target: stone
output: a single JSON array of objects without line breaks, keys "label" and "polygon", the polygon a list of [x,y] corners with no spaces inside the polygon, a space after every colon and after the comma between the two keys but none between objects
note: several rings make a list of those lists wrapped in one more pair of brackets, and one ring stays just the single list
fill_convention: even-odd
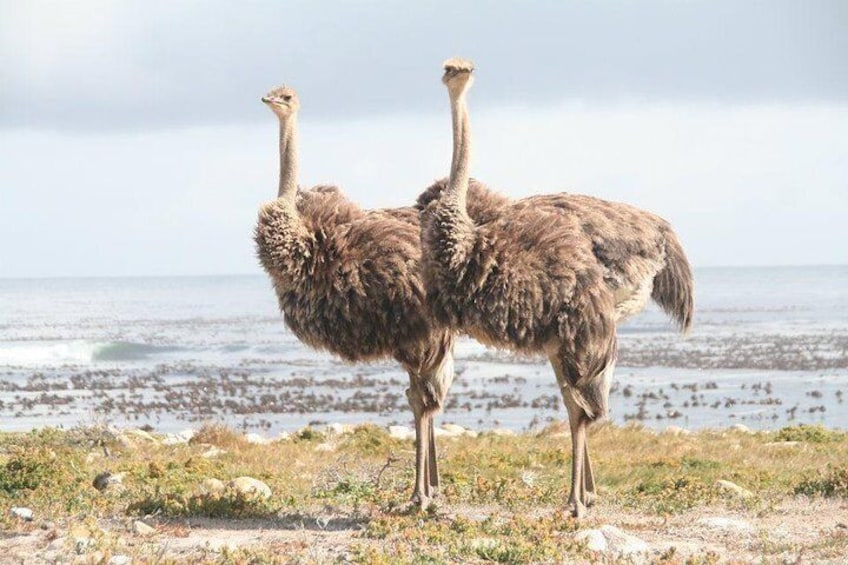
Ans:
[{"label": "stone", "polygon": [[746,521],[731,518],[721,517],[705,517],[698,520],[698,524],[712,528],[717,529],[738,531],[739,532],[748,532],[752,530],[751,526]]},{"label": "stone", "polygon": [[226,450],[219,448],[215,446],[212,446],[201,454],[201,457],[209,459],[210,458],[214,458],[226,454],[227,452]]},{"label": "stone", "polygon": [[597,529],[589,529],[577,532],[574,536],[575,540],[586,544],[587,549],[597,552],[605,552],[607,549],[607,541],[602,532]]},{"label": "stone", "polygon": [[30,508],[24,507],[12,507],[9,512],[15,517],[21,520],[26,521],[32,521],[34,517],[34,513]]},{"label": "stone", "polygon": [[287,441],[292,438],[291,437],[291,433],[289,432],[283,431],[279,433],[280,434],[276,437],[275,441],[281,442],[282,441]]},{"label": "stone", "polygon": [[456,438],[461,436],[463,432],[457,432],[453,430],[442,427],[437,427],[439,428],[434,428],[434,436],[437,438]]},{"label": "stone", "polygon": [[189,428],[177,433],[170,433],[165,436],[161,442],[164,445],[176,445],[189,443],[196,433],[195,430]]},{"label": "stone", "polygon": [[156,529],[141,521],[136,520],[132,524],[132,530],[135,534],[144,536],[148,536],[152,535],[156,533]]},{"label": "stone", "polygon": [[402,440],[407,440],[415,438],[415,432],[410,428],[406,426],[394,425],[388,427],[389,434],[391,438]]},{"label": "stone", "polygon": [[263,482],[257,479],[247,476],[244,476],[233,479],[228,484],[226,487],[244,495],[257,496],[266,499],[270,498],[272,494],[271,489]]},{"label": "stone", "polygon": [[628,534],[616,527],[611,525],[603,525],[600,530],[607,542],[608,551],[620,555],[630,555],[647,552],[649,548],[646,542],[635,536]]},{"label": "stone", "polygon": [[114,555],[109,559],[108,564],[111,565],[130,565],[132,562],[132,558],[128,556],[118,554],[120,555]]},{"label": "stone", "polygon": [[743,433],[750,434],[754,433],[752,429],[745,425],[741,424],[735,424],[728,428],[732,431]]},{"label": "stone", "polygon": [[144,442],[153,443],[158,443],[158,440],[148,432],[140,429],[130,429],[123,432],[123,433],[128,436],[134,439],[140,440]]},{"label": "stone", "polygon": [[456,424],[446,423],[440,427],[447,432],[452,435],[459,436],[464,435],[468,432],[464,427]]},{"label": "stone", "polygon": [[98,490],[102,492],[111,491],[119,491],[123,489],[123,479],[126,473],[111,473],[109,470],[98,474],[93,480],[92,485]]},{"label": "stone", "polygon": [[261,445],[265,444],[270,443],[270,440],[259,434],[255,433],[245,433],[245,439],[248,443],[253,444]]},{"label": "stone", "polygon": [[349,434],[354,432],[355,426],[349,424],[334,423],[327,425],[326,430],[328,434],[338,435]]},{"label": "stone", "polygon": [[743,498],[749,498],[753,496],[753,493],[746,489],[730,481],[724,480],[719,480],[714,484],[718,489],[726,493]]},{"label": "stone", "polygon": [[199,488],[200,494],[207,496],[221,494],[227,488],[223,481],[213,478],[206,478],[201,484]]},{"label": "stone", "polygon": [[497,436],[511,437],[517,435],[515,431],[505,428],[496,428],[489,430],[490,433]]},{"label": "stone", "polygon": [[317,444],[314,449],[317,452],[330,452],[335,451],[336,447],[335,443],[329,442],[322,442],[324,443]]},{"label": "stone", "polygon": [[692,432],[686,429],[682,428],[678,426],[671,425],[671,426],[666,427],[663,433],[670,435],[679,436],[686,436],[691,435]]}]

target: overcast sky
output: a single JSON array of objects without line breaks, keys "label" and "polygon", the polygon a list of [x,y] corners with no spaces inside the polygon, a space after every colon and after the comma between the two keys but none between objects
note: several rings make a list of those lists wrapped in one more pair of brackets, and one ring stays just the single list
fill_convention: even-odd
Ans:
[{"label": "overcast sky", "polygon": [[469,99],[474,140],[473,175],[512,196],[568,190],[635,204],[663,215],[675,225],[695,266],[848,263],[848,1],[708,1],[345,2],[59,2],[0,0],[0,277],[257,273],[251,235],[259,203],[275,195],[277,170],[276,119],[258,100],[271,87],[287,82],[301,97],[301,184],[334,183],[364,206],[408,205],[433,179],[447,175],[450,159],[450,116],[439,63],[453,54],[474,59],[479,71]]}]

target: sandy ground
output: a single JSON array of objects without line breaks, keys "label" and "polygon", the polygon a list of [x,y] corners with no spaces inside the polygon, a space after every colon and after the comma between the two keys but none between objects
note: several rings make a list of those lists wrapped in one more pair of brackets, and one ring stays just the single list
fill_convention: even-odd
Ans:
[{"label": "sandy ground", "polygon": [[[222,520],[200,519],[153,522],[155,532],[145,534],[133,533],[131,519],[102,521],[93,528],[98,533],[88,538],[92,524],[60,526],[48,524],[22,524],[18,531],[0,532],[0,563],[59,563],[80,562],[131,563],[133,558],[146,561],[174,560],[193,563],[217,559],[226,548],[264,549],[281,558],[297,555],[297,561],[346,561],[351,545],[378,545],[386,542],[360,537],[365,522],[319,513],[310,515],[280,517],[276,520]],[[689,556],[713,559],[720,563],[848,563],[848,501],[798,498],[787,498],[760,515],[717,508],[702,508],[666,518],[648,516],[600,501],[580,527],[587,529],[611,525],[647,543],[647,551],[624,555],[611,550],[593,554],[594,559],[604,562],[650,563],[665,559],[665,563],[684,563]],[[498,511],[490,507],[442,508],[440,520],[460,515],[473,520],[481,520]]]}]

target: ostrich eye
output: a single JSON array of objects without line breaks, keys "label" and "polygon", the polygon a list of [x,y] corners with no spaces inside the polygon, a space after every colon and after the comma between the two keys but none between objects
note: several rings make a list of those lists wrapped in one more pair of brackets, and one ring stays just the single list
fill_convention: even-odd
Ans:
[{"label": "ostrich eye", "polygon": [[291,99],[292,98],[291,95],[285,95],[282,97],[284,101],[289,102]]}]

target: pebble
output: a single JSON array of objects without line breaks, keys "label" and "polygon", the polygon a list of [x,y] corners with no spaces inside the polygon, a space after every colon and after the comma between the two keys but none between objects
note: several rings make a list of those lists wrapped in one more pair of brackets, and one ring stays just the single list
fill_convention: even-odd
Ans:
[{"label": "pebble", "polygon": [[330,452],[335,451],[336,447],[334,443],[330,442],[324,442],[315,446],[314,450],[318,452]]},{"label": "pebble", "polygon": [[698,520],[698,523],[705,526],[717,529],[732,530],[743,532],[751,531],[752,529],[750,525],[745,521],[731,518],[721,517],[705,517]]},{"label": "pebble", "polygon": [[691,435],[691,431],[681,427],[672,425],[667,427],[666,427],[663,433],[670,435],[679,436],[686,436]]},{"label": "pebble", "polygon": [[263,482],[257,479],[247,476],[243,476],[234,479],[229,482],[227,487],[235,491],[245,495],[256,495],[266,499],[270,498],[272,494],[271,489]]},{"label": "pebble", "polygon": [[166,435],[161,442],[164,445],[176,445],[189,443],[196,433],[196,431],[189,428],[177,433],[170,433]]},{"label": "pebble", "polygon": [[226,488],[226,486],[223,481],[213,478],[207,478],[200,484],[199,490],[202,495],[214,495],[222,493]]},{"label": "pebble", "polygon": [[402,440],[407,440],[415,438],[415,432],[410,428],[406,426],[398,425],[393,425],[388,427],[389,434],[391,438]]},{"label": "pebble", "polygon": [[32,521],[34,516],[33,510],[29,508],[25,507],[11,507],[10,513],[17,518],[26,521]]},{"label": "pebble", "polygon": [[345,434],[353,433],[355,426],[350,424],[333,423],[326,426],[326,432],[330,434],[340,435]]},{"label": "pebble", "polygon": [[621,555],[628,555],[647,552],[649,547],[646,542],[635,536],[628,534],[616,527],[611,525],[603,525],[600,530],[608,542],[609,551]]},{"label": "pebble", "polygon": [[219,448],[215,446],[212,446],[201,454],[201,457],[206,458],[214,458],[226,454],[227,452],[226,450]]},{"label": "pebble", "polygon": [[248,433],[244,436],[247,443],[261,445],[268,444],[271,440],[257,433]]},{"label": "pebble", "polygon": [[148,536],[152,535],[156,533],[156,529],[141,521],[134,521],[132,525],[132,530],[135,534],[144,536]]},{"label": "pebble", "polygon": [[602,532],[597,529],[590,529],[586,530],[580,531],[575,534],[574,539],[579,542],[585,542],[587,548],[592,551],[599,552],[605,552],[607,549],[607,541]]},{"label": "pebble", "polygon": [[464,432],[464,428],[459,432],[452,429],[448,429],[443,426],[443,427],[434,428],[434,434],[436,438],[456,438],[461,436]]},{"label": "pebble", "polygon": [[98,474],[93,480],[92,485],[98,490],[102,492],[116,490],[121,490],[123,487],[123,479],[126,473],[111,473],[109,470]]},{"label": "pebble", "polygon": [[588,529],[575,533],[574,540],[586,543],[587,548],[593,551],[609,553],[619,556],[632,556],[636,554],[646,553],[649,549],[647,543],[639,538],[627,533],[612,525],[604,525],[597,529]]},{"label": "pebble", "polygon": [[728,480],[718,480],[715,484],[721,491],[743,498],[749,498],[753,496],[752,492]]}]

